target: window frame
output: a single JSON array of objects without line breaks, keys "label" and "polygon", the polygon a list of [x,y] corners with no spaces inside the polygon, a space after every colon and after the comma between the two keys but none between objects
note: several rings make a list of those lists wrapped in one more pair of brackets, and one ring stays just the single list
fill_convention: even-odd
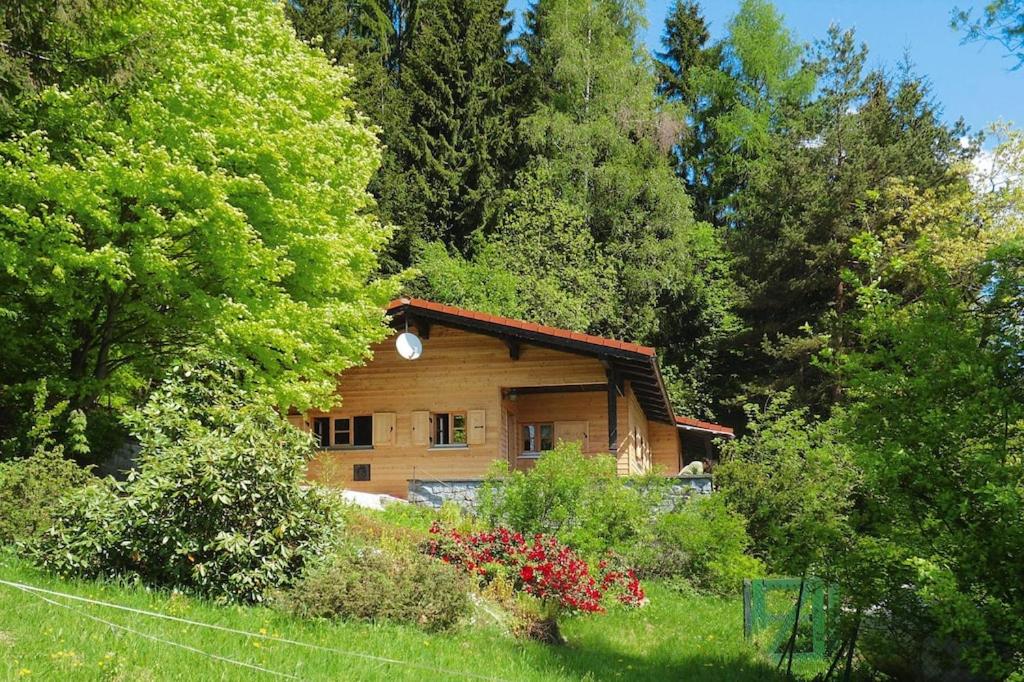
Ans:
[{"label": "window frame", "polygon": [[[469,431],[467,410],[452,410],[448,411],[433,411],[429,412],[430,432],[429,449],[461,449],[469,447],[468,439]],[[447,425],[447,438],[448,442],[440,443],[440,417],[444,418]],[[453,442],[458,430],[462,430],[462,442]],[[462,418],[462,427],[455,427],[456,418]]]},{"label": "window frame", "polygon": [[[314,430],[317,420],[326,419],[328,423],[327,445],[323,445],[318,438],[318,448],[324,450],[374,450],[373,439],[373,414],[339,413],[331,413],[314,417],[311,421]],[[356,444],[356,420],[362,418],[369,419],[369,444]],[[336,443],[339,432],[337,427],[339,422],[344,420],[348,422],[348,443]]]},{"label": "window frame", "polygon": [[[329,416],[318,416],[312,418],[310,424],[310,431],[317,442],[317,446],[321,449],[330,449],[332,441],[332,418]],[[318,424],[327,424],[326,432],[321,432],[318,428]]]},{"label": "window frame", "polygon": [[[555,430],[553,421],[529,421],[527,422],[518,422],[519,431],[518,438],[518,442],[521,449],[518,456],[525,459],[534,459],[541,456],[546,452],[553,450],[555,445],[555,440],[554,436]],[[522,449],[525,439],[524,429],[533,427],[533,436],[530,443],[535,446],[535,449]],[[543,447],[543,440],[542,431],[544,427],[550,428],[550,447],[546,448]]]}]

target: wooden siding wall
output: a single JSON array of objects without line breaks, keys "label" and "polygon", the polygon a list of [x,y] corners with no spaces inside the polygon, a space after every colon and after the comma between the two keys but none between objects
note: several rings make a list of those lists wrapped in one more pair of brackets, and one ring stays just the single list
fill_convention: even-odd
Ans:
[{"label": "wooden siding wall", "polygon": [[[606,382],[604,366],[594,358],[523,344],[518,360],[512,360],[502,340],[434,324],[421,357],[413,362],[402,359],[395,350],[393,338],[374,346],[374,358],[367,365],[347,370],[339,381],[340,405],[329,412],[312,411],[305,416],[305,429],[318,416],[342,417],[380,413],[394,413],[394,429],[389,444],[361,450],[324,449],[310,464],[308,476],[336,486],[406,497],[409,478],[450,480],[483,478],[492,460],[505,457],[514,462],[518,447],[518,433],[510,433],[506,414],[511,411],[519,421],[587,420],[589,429],[587,452],[607,452],[607,398],[604,392],[522,395],[515,401],[502,400],[502,388]],[[412,443],[412,412],[468,412],[483,409],[485,432],[482,444],[459,448],[433,448]],[[618,456],[620,473],[637,472],[652,459],[648,446],[648,424],[627,385],[626,396],[619,398],[617,409],[619,442]],[[371,481],[352,482],[353,464],[371,464]],[[633,428],[643,435],[643,447],[633,442]]]},{"label": "wooden siding wall", "polygon": [[681,469],[681,447],[679,437],[679,429],[672,425],[653,422],[648,425],[651,440],[652,464],[654,470],[664,475],[671,476],[678,474]]},{"label": "wooden siding wall", "polygon": [[628,406],[626,432],[620,430],[619,434],[622,441],[620,449],[619,466],[619,475],[629,475],[643,473],[650,470],[652,463],[650,441],[648,433],[648,422],[631,388],[627,388],[625,399]]}]

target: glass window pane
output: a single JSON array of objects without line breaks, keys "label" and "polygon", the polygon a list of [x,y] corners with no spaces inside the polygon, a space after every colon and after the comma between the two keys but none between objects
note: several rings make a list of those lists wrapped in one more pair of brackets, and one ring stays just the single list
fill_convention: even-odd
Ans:
[{"label": "glass window pane", "polygon": [[434,414],[435,424],[435,445],[446,445],[450,443],[449,420],[449,415],[444,413]]},{"label": "glass window pane", "polygon": [[452,442],[458,444],[466,444],[466,416],[463,414],[452,414]]},{"label": "glass window pane", "polygon": [[358,446],[371,446],[373,437],[373,425],[372,416],[358,416],[353,418],[353,445]]},{"label": "glass window pane", "polygon": [[536,452],[536,436],[535,425],[531,424],[524,424],[522,427],[522,452]]},{"label": "glass window pane", "polygon": [[539,424],[540,440],[540,451],[552,450],[554,445],[553,430],[553,424]]},{"label": "glass window pane", "polygon": [[347,418],[339,418],[334,420],[334,445],[350,445],[351,441],[350,420]]}]

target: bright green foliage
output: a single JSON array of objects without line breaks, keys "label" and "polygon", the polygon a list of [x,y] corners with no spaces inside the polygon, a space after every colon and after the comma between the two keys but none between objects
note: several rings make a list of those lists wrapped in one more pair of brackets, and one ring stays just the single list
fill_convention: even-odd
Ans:
[{"label": "bright green foliage", "polygon": [[715,480],[721,496],[747,520],[755,554],[765,559],[769,569],[779,574],[798,575],[817,570],[840,549],[849,538],[854,493],[859,480],[859,474],[835,424],[811,421],[804,409],[789,410],[786,399],[779,397],[763,411],[750,407],[749,434],[725,445],[724,462],[715,469]]},{"label": "bright green foliage", "polygon": [[[861,250],[862,257],[874,266],[858,289],[862,309],[855,328],[866,350],[839,356],[838,366],[849,389],[850,405],[841,422],[865,481],[857,548],[840,563],[861,606],[892,598],[900,584],[911,583],[940,632],[963,641],[970,663],[999,678],[1018,667],[1024,640],[1024,601],[1020,593],[1020,568],[1024,550],[1024,375],[1020,355],[1020,312],[1024,295],[1024,251],[1019,230],[997,222],[1001,242],[971,264],[950,267],[941,245],[922,240],[902,248]],[[923,293],[909,305],[885,287],[889,282],[899,282],[909,262]],[[942,223],[932,238],[952,237],[953,243],[977,230],[976,218],[961,213],[956,220]],[[889,579],[860,583],[859,578],[869,571]],[[1006,656],[1018,656],[1016,665]]]},{"label": "bright green foliage", "polygon": [[379,548],[349,546],[339,551],[323,566],[312,572],[281,597],[281,605],[300,617],[394,622],[414,625],[428,631],[438,631],[452,628],[469,612],[469,582],[464,574],[453,567],[416,551],[387,551]]},{"label": "bright green foliage", "polygon": [[33,426],[27,438],[33,444],[31,455],[11,461],[0,462],[0,543],[21,542],[30,541],[50,527],[55,499],[93,479],[88,470],[65,458],[63,445],[55,441],[56,420],[66,421],[64,431],[72,451],[79,455],[87,454],[88,448],[85,439],[85,417],[79,410],[65,414],[68,406],[66,400],[50,408],[46,407],[47,398],[46,383],[42,381],[34,399]]},{"label": "bright green foliage", "polygon": [[54,514],[54,526],[38,539],[34,553],[44,567],[69,576],[137,576],[146,584],[183,589],[219,599],[244,602],[261,601],[269,590],[290,584],[309,561],[326,553],[336,529],[337,511],[317,489],[304,489],[306,464],[314,451],[309,437],[288,425],[260,394],[238,388],[247,383],[230,368],[182,368],[127,420],[140,444],[139,467],[124,484],[107,479],[68,495]]},{"label": "bright green foliage", "polygon": [[[717,385],[724,399],[735,403],[781,390],[794,389],[794,401],[823,413],[841,397],[842,388],[834,377],[816,367],[812,359],[819,350],[846,348],[854,343],[845,324],[852,300],[842,273],[858,265],[851,252],[851,240],[875,219],[868,198],[897,178],[916,188],[938,188],[963,181],[952,169],[958,160],[970,158],[975,146],[961,144],[965,126],[944,124],[924,80],[902,69],[894,75],[866,68],[867,49],[857,44],[852,33],[835,27],[811,50],[805,50],[787,30],[780,14],[767,1],[747,0],[729,26],[729,35],[720,43],[704,48],[702,66],[684,69],[668,59],[672,92],[686,92],[678,83],[687,77],[696,91],[690,113],[692,134],[678,147],[679,174],[694,195],[698,216],[728,227],[728,246],[735,259],[733,271],[746,297],[739,309],[746,331],[729,341],[722,373],[736,378],[736,383]],[[692,22],[679,24],[686,33],[666,36],[668,44],[702,42]],[[718,54],[717,69],[705,66]]]},{"label": "bright green foliage", "polygon": [[585,556],[601,555],[609,550],[623,551],[644,530],[652,508],[652,502],[635,487],[628,486],[616,475],[616,462],[612,456],[584,456],[578,443],[561,443],[553,450],[544,454],[531,470],[509,472],[504,462],[497,462],[481,492],[479,514],[492,527],[503,526],[526,534],[539,533],[551,534]]},{"label": "bright green foliage", "polygon": [[522,190],[506,193],[503,211],[504,216],[497,231],[486,239],[481,236],[476,240],[472,260],[452,255],[438,243],[428,245],[416,265],[424,276],[421,286],[424,294],[438,300],[490,312],[572,329],[585,330],[614,316],[615,278],[607,260],[584,225],[585,217],[580,209],[559,198],[550,177],[543,170],[537,174],[524,174]]},{"label": "bright green foliage", "polygon": [[0,208],[0,334],[4,339],[1,381],[7,406],[23,404],[32,381],[47,376],[52,393],[86,409],[120,405],[182,355],[200,349],[231,358],[253,382],[270,387],[278,404],[303,406],[330,401],[338,372],[364,359],[369,343],[383,336],[382,308],[391,287],[369,283],[387,234],[367,212],[372,202],[365,188],[379,160],[375,137],[347,97],[351,77],[296,41],[278,5],[271,1],[140,2],[126,18],[97,16],[146,44],[144,64],[129,85],[99,87],[91,80],[49,86],[26,100],[34,131],[1,141]]},{"label": "bright green foliage", "polygon": [[[350,70],[355,79],[348,93],[358,107],[374,124],[384,146],[381,165],[369,186],[378,202],[378,210],[383,221],[393,225],[412,200],[409,187],[400,180],[406,168],[396,153],[396,143],[408,128],[411,114],[411,102],[401,88],[400,77],[418,25],[420,0],[306,0],[285,3],[285,11],[299,38],[325,53],[332,63]],[[421,225],[399,225],[380,261],[381,271],[396,273],[409,265],[412,246],[418,239]]]},{"label": "bright green foliage", "polygon": [[740,594],[744,580],[764,575],[764,568],[760,561],[747,554],[751,541],[746,530],[746,520],[727,506],[724,497],[716,495],[695,495],[671,512],[657,516],[653,523],[649,538],[636,544],[629,555],[629,560],[643,579],[658,577],[671,578],[681,584],[704,592],[728,596]]}]

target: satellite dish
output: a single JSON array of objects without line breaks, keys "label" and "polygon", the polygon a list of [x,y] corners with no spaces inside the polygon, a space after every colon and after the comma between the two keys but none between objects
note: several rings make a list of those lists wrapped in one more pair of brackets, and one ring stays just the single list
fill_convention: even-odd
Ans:
[{"label": "satellite dish", "polygon": [[422,342],[415,334],[408,332],[403,332],[396,338],[396,348],[400,356],[408,360],[416,360],[422,353]]}]

